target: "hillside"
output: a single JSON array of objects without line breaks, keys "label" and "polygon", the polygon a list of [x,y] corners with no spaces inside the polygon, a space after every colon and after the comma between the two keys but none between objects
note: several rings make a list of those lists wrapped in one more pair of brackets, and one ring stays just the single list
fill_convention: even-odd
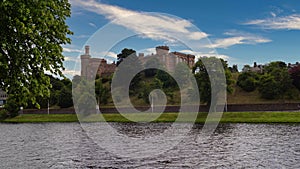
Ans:
[{"label": "hillside", "polygon": [[[251,92],[247,92],[243,90],[234,83],[235,84],[231,87],[233,88],[233,92],[232,93],[228,93],[227,98],[227,103],[230,104],[256,104],[263,103],[261,104],[276,103],[299,103],[300,101],[300,96],[296,99],[291,100],[287,99],[278,99],[270,100],[262,99],[257,89],[255,91]],[[142,95],[144,89],[143,86],[138,87],[140,88],[135,88],[133,93],[130,94],[131,101],[134,106],[149,106],[149,103],[148,103],[142,98],[141,93]],[[168,101],[168,105],[179,105],[180,103],[180,94],[178,88],[169,88],[164,90],[167,94]],[[142,76],[141,82],[142,81],[144,85],[147,84],[151,83],[154,79],[154,77],[148,77]],[[109,107],[114,105],[111,97],[110,97],[107,104],[101,104],[101,107]],[[232,76],[234,81],[236,82],[239,74],[237,73],[233,73]],[[104,82],[104,86],[109,87],[110,83],[109,81]]]}]

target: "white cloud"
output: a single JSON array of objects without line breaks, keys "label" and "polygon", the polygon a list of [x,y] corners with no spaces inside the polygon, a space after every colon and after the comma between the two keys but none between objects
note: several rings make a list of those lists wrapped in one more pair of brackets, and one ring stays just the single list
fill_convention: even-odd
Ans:
[{"label": "white cloud", "polygon": [[276,17],[277,16],[274,12],[270,12],[270,13],[272,17]]},{"label": "white cloud", "polygon": [[300,14],[292,14],[292,15],[280,17],[273,16],[273,18],[261,19],[252,20],[245,23],[243,24],[248,25],[256,25],[261,27],[264,29],[273,29],[277,30],[281,29],[296,30],[300,30]]},{"label": "white cloud", "polygon": [[69,56],[65,56],[64,59],[64,61],[69,61],[80,62],[80,59],[76,57]]},{"label": "white cloud", "polygon": [[72,70],[66,69],[62,71],[63,74],[69,78],[72,79],[72,77],[76,75],[80,75],[81,73],[81,72],[77,70]]},{"label": "white cloud", "polygon": [[89,25],[94,28],[97,28],[96,24],[92,23],[91,21],[89,24]]},{"label": "white cloud", "polygon": [[103,52],[101,53],[102,57],[108,57],[117,59],[117,53],[111,52],[112,51],[108,52]]},{"label": "white cloud", "polygon": [[147,49],[142,49],[136,52],[138,53],[136,54],[140,53],[144,53],[145,56],[153,54],[156,54],[156,48],[145,48]]},{"label": "white cloud", "polygon": [[196,58],[195,59],[196,62],[199,58],[204,57],[212,57],[221,58],[225,60],[231,59],[230,58],[230,56],[222,54],[212,53],[214,52],[208,53],[194,52],[195,51],[187,50],[183,50],[179,51],[179,52],[187,54],[191,54],[195,55]]},{"label": "white cloud", "polygon": [[72,52],[79,53],[83,51],[79,49],[70,48],[66,47],[63,47],[63,52],[72,53]]},{"label": "white cloud", "polygon": [[229,32],[225,32],[224,34],[231,37],[221,39],[217,39],[212,42],[212,44],[207,46],[207,47],[212,48],[227,48],[234,45],[243,44],[251,44],[266,43],[271,42],[271,40],[254,34],[242,32],[236,31],[231,31]]},{"label": "white cloud", "polygon": [[[148,38],[156,40],[171,40],[165,36],[160,35],[166,35],[170,37],[177,37],[173,35],[178,35],[178,34],[183,36],[189,40],[199,40],[207,37],[208,34],[199,31],[191,30],[192,26],[193,26],[191,22],[187,20],[159,14],[152,14],[134,11],[123,8],[117,6],[109,5],[98,2],[94,0],[70,0],[71,4],[74,6],[81,7],[85,9],[96,13],[104,16],[115,24],[125,27],[139,34],[144,34]],[[127,16],[128,18],[123,19]]]}]

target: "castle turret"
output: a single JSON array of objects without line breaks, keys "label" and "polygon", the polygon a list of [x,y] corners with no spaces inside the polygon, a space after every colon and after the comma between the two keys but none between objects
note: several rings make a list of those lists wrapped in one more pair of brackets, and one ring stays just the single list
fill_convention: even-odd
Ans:
[{"label": "castle turret", "polygon": [[87,77],[89,72],[88,73],[88,69],[89,61],[91,57],[89,53],[90,48],[89,46],[85,46],[85,54],[84,54],[80,56],[81,60],[81,76],[83,77]]},{"label": "castle turret", "polygon": [[157,46],[156,49],[156,54],[159,55],[167,55],[169,52],[169,47],[167,46]]}]

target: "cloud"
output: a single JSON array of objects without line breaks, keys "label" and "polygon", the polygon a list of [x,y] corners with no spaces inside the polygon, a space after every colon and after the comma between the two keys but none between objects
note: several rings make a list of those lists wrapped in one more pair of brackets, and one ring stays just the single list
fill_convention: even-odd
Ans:
[{"label": "cloud", "polygon": [[102,57],[106,58],[107,57],[117,59],[117,53],[111,52],[112,51],[108,52],[105,52],[99,53],[103,56]]},{"label": "cloud", "polygon": [[243,32],[235,31],[231,31],[229,32],[225,32],[224,34],[231,37],[221,39],[217,39],[212,42],[212,44],[207,46],[209,48],[227,48],[234,45],[243,44],[251,44],[266,43],[271,42],[271,40],[254,34]]},{"label": "cloud", "polygon": [[208,53],[195,52],[191,50],[180,50],[179,52],[187,54],[191,54],[195,55],[196,58],[195,59],[196,62],[199,58],[204,57],[213,57],[220,58],[226,60],[230,59],[230,56],[222,54],[218,54],[214,52]]},{"label": "cloud", "polygon": [[79,49],[77,49],[65,47],[63,47],[63,52],[72,53],[74,53],[72,52],[79,53],[83,51]]},{"label": "cloud", "polygon": [[80,59],[78,57],[66,56],[64,57],[64,61],[71,61],[76,62],[80,62]]},{"label": "cloud", "polygon": [[80,75],[81,73],[81,72],[77,70],[72,70],[66,69],[62,71],[63,74],[69,78],[72,79],[72,77],[76,75]]},{"label": "cloud", "polygon": [[97,28],[96,24],[92,23],[91,21],[89,24],[89,25],[94,28]]},{"label": "cloud", "polygon": [[77,39],[84,39],[89,38],[93,35],[73,35],[72,37],[76,38]]},{"label": "cloud", "polygon": [[136,54],[140,53],[144,53],[145,56],[153,54],[156,54],[156,48],[145,48],[147,49],[142,49],[136,52],[138,53]]},{"label": "cloud", "polygon": [[[191,30],[193,25],[190,21],[160,14],[156,14],[152,13],[151,14],[130,10],[116,6],[101,3],[94,0],[85,0],[87,1],[79,0],[71,0],[71,5],[83,8],[87,10],[104,16],[115,24],[125,27],[139,34],[143,34],[148,38],[156,40],[171,40],[165,36],[160,35],[166,35],[170,37],[178,37],[174,35],[181,35],[190,40],[199,40],[208,37],[208,34],[195,30]],[[127,16],[128,18],[123,19]]]},{"label": "cloud", "polygon": [[282,29],[295,30],[300,30],[300,14],[292,14],[292,15],[280,17],[273,16],[273,18],[259,19],[249,21],[243,24],[248,25],[256,25],[264,29],[271,29],[278,30]]}]

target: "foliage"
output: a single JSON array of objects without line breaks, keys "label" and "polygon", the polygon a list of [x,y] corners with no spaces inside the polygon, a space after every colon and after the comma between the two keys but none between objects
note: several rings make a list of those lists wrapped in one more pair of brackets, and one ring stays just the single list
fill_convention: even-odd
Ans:
[{"label": "foliage", "polygon": [[240,72],[238,70],[238,66],[236,64],[231,67],[229,67],[229,69],[231,73],[235,73]]},{"label": "foliage", "polygon": [[253,72],[244,72],[240,74],[237,81],[237,85],[240,87],[244,90],[248,92],[254,91],[257,87],[259,82],[259,75],[257,73]]},{"label": "foliage", "polygon": [[15,101],[18,105],[26,105],[28,100],[29,100],[39,108],[36,98],[39,97],[49,96],[50,81],[48,76],[45,75],[45,70],[53,74],[63,76],[62,73],[64,56],[62,54],[62,47],[60,46],[72,41],[66,36],[72,34],[65,22],[66,18],[70,17],[71,11],[70,5],[67,0],[52,0],[46,1],[26,0],[6,0],[0,2],[0,9],[1,13],[0,18],[0,67],[1,71],[0,76],[0,87],[4,89],[11,97],[14,97]]},{"label": "foliage", "polygon": [[0,109],[0,120],[6,119],[8,116],[8,111],[6,109],[2,109],[1,111]]},{"label": "foliage", "polygon": [[[225,87],[225,85],[228,93],[232,92],[232,85],[234,81],[232,80],[232,76],[230,70],[229,70],[227,62],[222,59],[219,59],[214,57],[210,57],[208,58],[202,58],[197,61],[192,69],[192,71],[194,74],[198,85],[200,97],[200,101],[203,103],[207,103],[210,104],[212,94],[215,94],[223,91],[214,91],[217,93],[212,93],[211,88],[211,81],[215,82],[212,84],[217,85],[219,85]],[[222,83],[221,79],[218,78],[220,74],[225,74],[226,81],[226,85]],[[213,79],[210,79],[208,72],[209,69],[204,66],[209,66],[211,73],[214,74]],[[221,61],[223,68],[215,67],[214,65],[219,62],[220,61]],[[206,65],[204,65],[203,61],[205,61]]]},{"label": "foliage", "polygon": [[145,76],[148,77],[152,77],[156,75],[158,71],[157,69],[152,69],[152,68],[150,69],[147,67],[159,67],[161,65],[158,59],[156,58],[151,58],[145,63],[145,67],[148,68],[148,69],[144,70]]},{"label": "foliage", "polygon": [[128,79],[129,76],[134,75],[135,75],[133,79],[131,80],[129,88],[132,90],[140,85],[139,84],[139,83],[141,80],[143,72],[136,72],[136,70],[143,70],[143,68],[142,64],[136,55],[136,52],[132,49],[130,49],[124,48],[121,53],[117,55],[118,59],[117,64],[118,68],[114,75],[114,78],[119,80],[117,82],[119,86],[123,86]]},{"label": "foliage", "polygon": [[287,66],[284,62],[278,61],[276,62],[272,62],[265,66],[264,74],[261,78],[259,84],[259,93],[260,91],[262,97],[266,99],[270,99],[283,98],[287,93],[288,89],[290,89],[293,87],[292,80],[289,75],[288,72]]},{"label": "foliage", "polygon": [[7,110],[10,117],[14,117],[18,115],[19,115],[20,105],[21,104],[18,104],[17,100],[11,95],[9,95],[8,100],[7,98],[6,103],[4,107],[6,111]]},{"label": "foliage", "polygon": [[177,87],[178,89],[178,86],[174,78],[166,72],[162,70],[158,70],[157,74],[156,74],[155,78],[159,79],[163,84],[163,88],[170,88]]},{"label": "foliage", "polygon": [[150,92],[156,89],[162,89],[163,85],[163,84],[159,79],[155,78],[154,79],[154,80],[148,83],[146,83],[142,86],[144,86],[143,88],[142,97],[145,102],[149,104],[150,102],[149,103],[149,98]]},{"label": "foliage", "polygon": [[299,90],[300,90],[300,65],[298,65],[294,67],[289,70],[289,73],[293,81],[293,85]]},{"label": "foliage", "polygon": [[67,108],[73,106],[72,93],[70,89],[66,87],[63,87],[60,91],[60,93],[58,101],[58,105],[62,108]]},{"label": "foliage", "polygon": [[108,99],[110,96],[110,90],[106,87],[103,85],[102,81],[103,80],[99,78],[99,80],[98,78],[95,82],[95,91],[98,103],[102,104],[106,104],[108,103]]},{"label": "foliage", "polygon": [[125,48],[121,51],[122,52],[118,54],[117,57],[117,66],[126,58],[129,56],[133,56],[132,55],[136,56],[136,51],[132,49]]},{"label": "foliage", "polygon": [[260,93],[262,97],[262,98],[269,99],[274,99],[279,97],[281,92],[280,91],[279,83],[277,81],[276,83],[275,77],[270,74],[264,74],[260,79],[259,87],[258,88]]}]

